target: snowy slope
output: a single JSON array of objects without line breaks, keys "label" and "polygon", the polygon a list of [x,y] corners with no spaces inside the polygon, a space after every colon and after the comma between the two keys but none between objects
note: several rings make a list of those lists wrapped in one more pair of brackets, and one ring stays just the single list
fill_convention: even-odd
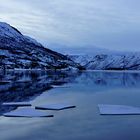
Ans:
[{"label": "snowy slope", "polygon": [[21,68],[24,69],[61,69],[76,68],[80,69],[82,67],[72,61],[67,57],[66,56],[43,47],[42,45],[35,40],[29,37],[23,35],[15,28],[6,23],[0,22],[0,65],[2,68],[13,69]]},{"label": "snowy slope", "polygon": [[92,56],[88,55],[78,55],[70,56],[71,59],[77,63],[78,63],[85,67],[86,69],[91,70],[140,70],[140,54],[138,53],[131,53],[127,54],[115,54],[117,55],[113,54],[114,55],[107,54],[109,55],[105,54],[93,55]]}]

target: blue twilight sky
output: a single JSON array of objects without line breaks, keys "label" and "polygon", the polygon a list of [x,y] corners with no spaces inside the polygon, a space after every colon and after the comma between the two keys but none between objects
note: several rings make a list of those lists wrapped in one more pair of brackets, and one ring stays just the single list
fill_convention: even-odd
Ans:
[{"label": "blue twilight sky", "polygon": [[95,49],[99,48],[115,50],[130,51],[140,51],[140,0],[5,0],[1,0],[0,7],[0,21],[8,22],[10,24],[18,28],[23,33],[35,38],[42,43],[46,45],[47,44],[50,48],[54,48],[58,49],[63,48],[68,50],[71,48],[84,50],[85,48],[90,49]]}]

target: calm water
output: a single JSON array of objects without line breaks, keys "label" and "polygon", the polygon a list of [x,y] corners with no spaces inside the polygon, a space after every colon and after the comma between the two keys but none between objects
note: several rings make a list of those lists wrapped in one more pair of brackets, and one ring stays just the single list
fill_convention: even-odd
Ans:
[{"label": "calm water", "polygon": [[[10,118],[0,117],[0,139],[5,140],[23,140],[27,139],[40,140],[140,140],[140,134],[139,132],[140,128],[140,116],[136,115],[132,116],[100,116],[97,104],[117,104],[135,106],[140,106],[140,73],[112,72],[86,72],[80,73],[72,72],[74,73],[66,72],[8,72],[0,75],[0,102],[23,101],[30,101],[34,105],[42,105],[50,103],[69,103],[77,106],[76,108],[67,110],[59,111],[46,111],[49,113],[54,114],[54,118]],[[2,115],[2,113],[11,111],[16,108],[5,108],[1,107],[0,111]],[[53,88],[54,85],[60,85],[60,87]]]}]

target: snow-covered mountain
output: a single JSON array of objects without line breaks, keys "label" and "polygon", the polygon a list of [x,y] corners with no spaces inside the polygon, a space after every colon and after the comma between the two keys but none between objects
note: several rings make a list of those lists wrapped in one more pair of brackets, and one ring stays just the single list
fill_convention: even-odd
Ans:
[{"label": "snow-covered mountain", "polygon": [[91,55],[93,56],[89,55],[76,55],[70,56],[71,59],[77,63],[78,63],[85,67],[86,69],[91,70],[140,70],[140,54],[138,53],[128,53],[124,54],[120,53],[122,54],[107,54]]},{"label": "snow-covered mountain", "polygon": [[22,34],[15,28],[6,23],[0,22],[0,66],[1,68],[14,69],[63,69],[69,69],[74,68],[79,69],[98,70],[140,70],[140,54],[138,53],[115,53],[102,54],[100,52],[99,55],[94,54],[90,55],[73,55],[67,56],[57,52],[51,50],[46,48],[35,40]]},{"label": "snow-covered mountain", "polygon": [[1,68],[14,69],[59,69],[63,69],[76,68],[81,69],[82,67],[78,64],[69,59],[67,56],[61,54],[51,50],[44,47],[39,43],[35,40],[22,34],[15,28],[6,23],[0,22],[0,64]]}]

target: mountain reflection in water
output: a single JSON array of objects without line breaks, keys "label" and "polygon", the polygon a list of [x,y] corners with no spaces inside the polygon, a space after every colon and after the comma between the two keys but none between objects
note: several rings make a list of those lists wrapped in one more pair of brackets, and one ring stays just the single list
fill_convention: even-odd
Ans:
[{"label": "mountain reflection in water", "polygon": [[[53,85],[62,85],[69,82],[71,82],[81,73],[76,72],[58,71],[8,71],[8,72],[0,74],[0,102],[1,104],[4,102],[27,102],[34,99],[45,91],[49,90],[49,89],[53,88]],[[11,111],[12,110],[17,108],[14,107],[5,107],[1,105],[0,107],[0,114]]]},{"label": "mountain reflection in water", "polygon": [[124,87],[124,88],[128,86],[129,87],[139,87],[140,85],[140,73],[136,72],[113,72],[97,71],[88,71],[90,72],[85,72],[80,76],[76,79],[78,83],[79,82],[83,84],[86,84],[90,86],[95,86],[108,87],[106,88],[111,87]]},{"label": "mountain reflection in water", "polygon": [[[63,71],[8,71],[5,73],[1,73],[0,76],[0,103],[7,102],[27,102],[33,100],[38,96],[42,94],[43,92],[53,88],[53,85],[62,85],[66,83],[74,83],[74,82],[79,84],[79,86],[87,85],[86,88],[97,87],[99,88],[97,89],[104,87],[104,88],[115,87],[124,87],[122,88],[129,87],[139,87],[140,85],[140,73],[113,72],[95,72],[97,71],[91,72]],[[5,107],[1,105],[0,108],[0,114],[11,111],[12,110],[17,108],[14,107]]]}]

